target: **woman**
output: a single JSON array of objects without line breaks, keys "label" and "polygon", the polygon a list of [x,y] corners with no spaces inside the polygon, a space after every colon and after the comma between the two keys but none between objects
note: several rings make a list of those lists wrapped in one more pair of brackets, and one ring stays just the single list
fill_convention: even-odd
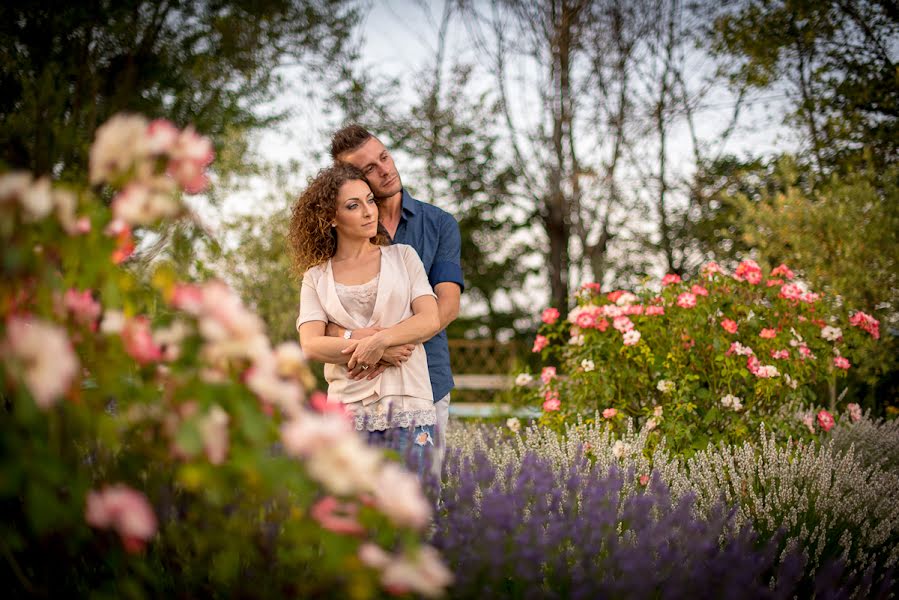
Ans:
[{"label": "woman", "polygon": [[[423,342],[440,331],[436,298],[417,253],[409,245],[391,244],[378,229],[378,206],[361,172],[351,166],[339,165],[321,171],[293,207],[289,239],[296,271],[303,274],[300,310],[296,323],[303,351],[308,359],[324,362],[329,402],[342,404],[354,417],[357,430],[367,430],[370,441],[381,444],[389,430],[401,429],[398,449],[402,452],[410,435],[418,446],[419,473],[425,447],[433,445],[432,436],[436,417]],[[327,323],[338,324],[342,337],[326,336]],[[357,330],[374,330],[378,332],[358,340],[352,333]],[[375,377],[365,375],[383,370]]]}]

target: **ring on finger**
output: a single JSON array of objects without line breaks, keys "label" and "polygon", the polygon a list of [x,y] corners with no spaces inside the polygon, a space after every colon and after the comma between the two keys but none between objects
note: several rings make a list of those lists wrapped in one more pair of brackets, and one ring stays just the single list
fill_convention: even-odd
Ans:
[{"label": "ring on finger", "polygon": [[367,370],[369,367],[370,366],[366,364],[362,364],[361,367],[363,370]]}]

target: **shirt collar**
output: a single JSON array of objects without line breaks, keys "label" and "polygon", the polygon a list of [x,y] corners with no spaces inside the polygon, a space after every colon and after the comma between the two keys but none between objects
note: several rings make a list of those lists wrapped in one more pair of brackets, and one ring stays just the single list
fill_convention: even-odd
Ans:
[{"label": "shirt collar", "polygon": [[418,213],[418,201],[409,194],[405,188],[402,190],[401,209],[404,217],[408,218],[412,217]]}]

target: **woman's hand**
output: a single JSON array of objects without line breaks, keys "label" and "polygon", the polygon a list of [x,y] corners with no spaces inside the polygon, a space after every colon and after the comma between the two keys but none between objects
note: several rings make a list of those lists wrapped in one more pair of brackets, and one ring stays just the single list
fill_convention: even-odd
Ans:
[{"label": "woman's hand", "polygon": [[352,354],[347,363],[347,368],[351,371],[355,369],[357,365],[361,366],[364,370],[369,370],[364,367],[372,368],[379,362],[388,346],[383,336],[379,334],[375,334],[366,338],[350,344],[341,352],[344,354]]}]

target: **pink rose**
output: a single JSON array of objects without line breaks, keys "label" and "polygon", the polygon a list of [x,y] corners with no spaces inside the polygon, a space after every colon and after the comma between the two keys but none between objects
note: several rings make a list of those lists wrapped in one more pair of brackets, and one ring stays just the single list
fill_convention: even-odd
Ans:
[{"label": "pink rose", "polygon": [[761,270],[758,264],[753,260],[749,259],[741,262],[735,271],[734,278],[740,281],[744,281],[744,280],[753,285],[758,284],[761,280]]},{"label": "pink rose", "polygon": [[614,303],[626,292],[622,290],[616,290],[618,291],[614,291],[607,294],[607,297],[609,301]]},{"label": "pink rose", "polygon": [[720,266],[715,262],[709,262],[704,265],[701,270],[701,275],[706,278],[711,279],[714,274],[722,274],[724,273]]},{"label": "pink rose", "polygon": [[829,431],[835,426],[835,422],[832,416],[829,412],[825,410],[821,410],[817,415],[817,421],[820,427],[825,431]]},{"label": "pink rose", "polygon": [[732,334],[736,334],[738,329],[738,324],[734,320],[728,319],[723,319],[720,324],[726,331]]},{"label": "pink rose", "polygon": [[545,309],[542,313],[541,319],[543,323],[550,325],[554,324],[558,320],[560,313],[558,309],[551,307]]},{"label": "pink rose", "polygon": [[789,351],[785,349],[781,350],[771,350],[770,354],[772,358],[781,360],[789,358]]},{"label": "pink rose", "polygon": [[613,327],[617,330],[623,333],[632,330],[634,326],[633,322],[626,316],[618,316],[613,319]]},{"label": "pink rose", "polygon": [[585,329],[592,328],[595,323],[595,319],[594,314],[590,311],[583,311],[579,312],[575,320],[575,325],[581,329]]},{"label": "pink rose", "polygon": [[772,328],[765,328],[761,330],[759,335],[761,338],[768,339],[772,339],[776,337],[777,333],[776,329]]},{"label": "pink rose", "polygon": [[833,363],[835,367],[846,370],[850,369],[850,363],[846,357],[838,356],[833,359]]},{"label": "pink rose", "polygon": [[641,338],[641,334],[636,330],[631,330],[624,333],[623,338],[623,344],[626,346],[631,346],[637,344]]},{"label": "pink rose", "polygon": [[540,377],[543,384],[549,384],[556,376],[556,368],[552,366],[548,366],[543,368]]},{"label": "pink rose", "polygon": [[556,390],[547,390],[544,395],[544,402],[542,406],[544,411],[549,412],[559,410],[561,405],[559,392]]},{"label": "pink rose", "polygon": [[548,344],[548,340],[545,336],[541,335],[537,335],[531,352],[536,353],[542,351]]},{"label": "pink rose", "polygon": [[781,275],[789,279],[793,279],[795,275],[785,264],[782,264],[772,270],[770,274],[772,277],[776,276]]},{"label": "pink rose", "polygon": [[7,323],[5,340],[0,343],[5,365],[10,374],[21,379],[31,394],[38,407],[45,410],[56,404],[61,396],[66,393],[79,373],[79,362],[65,331],[53,324],[28,317],[12,316]]},{"label": "pink rose", "polygon": [[148,318],[142,315],[127,321],[121,333],[126,352],[140,364],[144,365],[162,359],[162,350],[154,341]]},{"label": "pink rose", "polygon": [[639,482],[641,486],[647,486],[650,480],[649,475],[645,474],[641,474],[639,478]]},{"label": "pink rose", "polygon": [[327,496],[314,504],[310,511],[310,516],[315,520],[325,529],[344,535],[361,535],[366,531],[357,519],[358,513],[358,505],[350,502],[339,502],[334,496]]},{"label": "pink rose", "polygon": [[618,413],[617,409],[613,408],[608,408],[602,411],[602,417],[605,419],[611,419],[615,417]]},{"label": "pink rose", "polygon": [[78,291],[73,288],[71,288],[64,293],[64,302],[66,309],[72,313],[77,322],[88,326],[92,330],[96,330],[97,321],[102,311],[101,305],[94,299],[90,290]]},{"label": "pink rose", "polygon": [[709,293],[707,289],[699,285],[694,284],[691,288],[692,293],[697,296],[708,296]]},{"label": "pink rose", "polygon": [[861,407],[856,403],[850,403],[846,406],[849,412],[850,418],[853,422],[857,422],[862,418],[862,414]]},{"label": "pink rose", "polygon": [[861,328],[868,333],[875,339],[879,339],[879,321],[875,318],[861,311],[858,311],[851,316],[849,321],[850,325]]},{"label": "pink rose", "polygon": [[789,283],[782,286],[779,295],[782,298],[789,300],[795,301],[799,301],[802,297],[803,293],[802,289],[796,284]]},{"label": "pink rose", "polygon": [[127,551],[133,553],[141,551],[147,541],[155,535],[158,527],[156,517],[150,504],[144,495],[125,485],[119,484],[103,488],[100,492],[89,491],[86,501],[85,519],[90,526],[103,529],[113,528],[118,532]]},{"label": "pink rose", "polygon": [[685,292],[678,295],[676,302],[679,307],[687,309],[692,308],[696,306],[696,297],[693,293]]},{"label": "pink rose", "polygon": [[662,280],[662,285],[666,286],[674,284],[681,283],[682,281],[681,277],[677,274],[670,273],[665,275]]},{"label": "pink rose", "polygon": [[767,287],[781,286],[785,283],[783,279],[774,278],[776,279],[769,279],[765,282]]},{"label": "pink rose", "polygon": [[609,321],[604,318],[599,318],[594,324],[594,328],[602,332],[606,331],[609,326]]},{"label": "pink rose", "polygon": [[647,306],[644,311],[644,314],[648,316],[659,316],[664,315],[664,306],[657,306],[653,305],[651,306]]}]

